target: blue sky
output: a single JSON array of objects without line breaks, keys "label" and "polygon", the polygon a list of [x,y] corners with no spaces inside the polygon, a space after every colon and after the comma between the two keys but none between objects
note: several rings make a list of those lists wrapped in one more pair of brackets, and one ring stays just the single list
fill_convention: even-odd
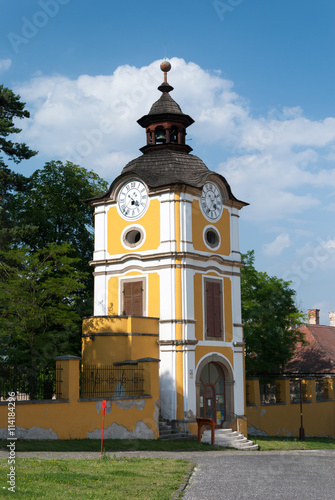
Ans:
[{"label": "blue sky", "polygon": [[111,181],[129,160],[139,155],[138,149],[145,143],[144,131],[135,123],[160,95],[156,89],[162,79],[159,64],[165,53],[173,64],[168,80],[175,88],[171,96],[197,121],[189,129],[188,138],[195,154],[202,158],[209,168],[225,175],[235,196],[251,204],[241,212],[240,227],[241,250],[256,249],[256,268],[293,281],[297,294],[297,303],[303,309],[320,307],[322,323],[328,324],[328,311],[335,310],[334,276],[335,272],[335,110],[334,93],[335,5],[333,1],[248,0],[144,2],[133,0],[118,2],[75,0],[1,0],[0,5],[0,81],[21,95],[31,113],[31,119],[23,124],[22,140],[41,152],[37,157],[18,166],[18,170],[28,175],[51,159],[74,160]]}]

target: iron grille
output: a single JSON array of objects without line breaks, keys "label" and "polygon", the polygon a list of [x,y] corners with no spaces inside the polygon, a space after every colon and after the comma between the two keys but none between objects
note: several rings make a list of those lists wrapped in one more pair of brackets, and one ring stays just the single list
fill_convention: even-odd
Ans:
[{"label": "iron grille", "polygon": [[58,367],[52,370],[47,369],[41,370],[17,369],[16,367],[0,366],[0,401],[6,401],[8,398],[8,392],[15,393],[15,397],[17,401],[52,399],[56,399],[60,397],[61,372],[62,368]]},{"label": "iron grille", "polygon": [[99,367],[92,365],[84,365],[81,374],[80,395],[82,398],[99,397],[116,397],[144,395],[144,370],[142,366],[134,365],[121,366],[107,365]]}]

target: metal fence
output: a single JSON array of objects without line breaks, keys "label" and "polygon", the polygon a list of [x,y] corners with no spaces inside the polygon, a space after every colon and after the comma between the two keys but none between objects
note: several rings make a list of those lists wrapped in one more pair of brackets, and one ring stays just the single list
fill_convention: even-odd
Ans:
[{"label": "metal fence", "polygon": [[60,394],[61,374],[62,368],[58,366],[55,370],[44,369],[46,370],[19,369],[15,367],[2,366],[0,368],[0,401],[5,401],[9,398],[9,393],[15,393],[15,397],[17,401],[39,400],[48,399],[60,399]]},{"label": "metal fence", "polygon": [[275,381],[271,381],[273,382],[264,383],[260,383],[260,394],[261,404],[275,404],[279,398]]},{"label": "metal fence", "polygon": [[99,397],[116,397],[144,395],[144,370],[142,366],[138,365],[117,366],[111,365],[106,365],[99,367],[92,365],[83,365],[81,374],[80,389],[80,395],[82,398]]}]

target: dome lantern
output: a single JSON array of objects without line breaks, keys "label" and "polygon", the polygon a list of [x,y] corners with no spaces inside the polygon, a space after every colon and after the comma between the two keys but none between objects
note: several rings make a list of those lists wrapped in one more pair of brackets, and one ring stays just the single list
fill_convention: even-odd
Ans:
[{"label": "dome lantern", "polygon": [[138,122],[143,128],[146,128],[147,142],[146,146],[142,147],[141,150],[144,154],[150,150],[160,148],[167,148],[179,151],[189,152],[193,149],[185,143],[186,132],[186,128],[195,121],[189,115],[184,114],[178,104],[174,101],[170,95],[173,88],[167,81],[167,72],[171,70],[171,65],[169,61],[165,60],[161,63],[160,67],[164,74],[164,81],[158,88],[162,93],[161,97],[153,104],[148,114],[139,119]]}]

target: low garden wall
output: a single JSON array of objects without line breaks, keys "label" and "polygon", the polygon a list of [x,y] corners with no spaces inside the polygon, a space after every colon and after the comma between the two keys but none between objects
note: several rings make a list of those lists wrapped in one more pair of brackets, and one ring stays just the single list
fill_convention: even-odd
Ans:
[{"label": "low garden wall", "polygon": [[260,391],[260,384],[258,379],[247,379],[246,384],[247,396],[246,415],[248,422],[248,433],[258,435],[298,437],[301,424],[301,412],[304,432],[306,437],[330,437],[335,438],[335,410],[334,377],[322,378],[305,377],[298,379],[286,378],[274,380],[272,384],[266,384],[270,387],[263,387]]},{"label": "low garden wall", "polygon": [[155,439],[159,437],[159,391],[158,360],[152,359],[144,359],[139,361],[143,367],[144,383],[142,394],[129,396],[123,395],[119,396],[80,398],[79,383],[79,358],[72,356],[63,356],[56,359],[56,367],[61,373],[61,378],[58,382],[57,399],[32,401],[0,402],[0,439],[6,439],[13,435],[8,432],[15,424],[15,438],[20,439],[64,439],[101,438],[102,420],[102,400],[107,400],[107,408],[104,420],[104,438],[123,439]]}]

